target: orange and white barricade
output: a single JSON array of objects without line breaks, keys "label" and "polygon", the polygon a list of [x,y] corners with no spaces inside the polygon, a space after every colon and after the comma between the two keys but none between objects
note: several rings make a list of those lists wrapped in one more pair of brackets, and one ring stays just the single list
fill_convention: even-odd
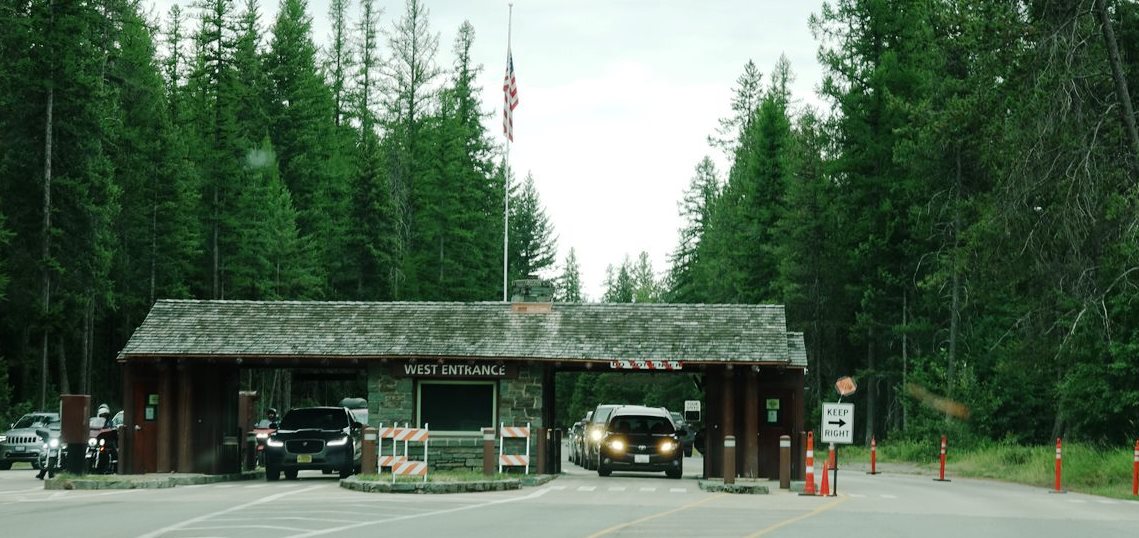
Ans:
[{"label": "orange and white barricade", "polygon": [[[524,427],[509,426],[509,428],[500,422],[499,465],[499,473],[502,473],[503,467],[512,466],[525,466],[525,474],[528,474],[530,457],[530,422]],[[504,453],[505,440],[509,438],[523,438],[526,446],[525,454],[519,454],[513,455]]]},{"label": "orange and white barricade", "polygon": [[[398,427],[384,428],[381,423],[379,430],[380,443],[377,470],[382,473],[383,467],[390,467],[392,471],[393,484],[397,476],[403,475],[410,476],[423,476],[425,482],[427,477],[429,430],[427,423],[423,428],[410,428],[405,424],[404,428]],[[423,460],[408,460],[409,442],[423,443]],[[386,457],[383,453],[383,439],[391,439],[391,454]],[[399,441],[403,441],[403,450],[401,455],[399,452]]]}]

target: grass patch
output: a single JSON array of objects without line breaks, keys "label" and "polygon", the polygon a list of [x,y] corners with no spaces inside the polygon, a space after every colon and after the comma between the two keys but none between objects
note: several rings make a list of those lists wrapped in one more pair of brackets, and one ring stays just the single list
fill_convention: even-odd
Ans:
[{"label": "grass patch", "polygon": [[[1055,448],[1054,444],[1029,446],[1006,442],[983,442],[974,447],[955,449],[952,444],[948,446],[946,472],[948,477],[957,476],[992,479],[1046,488],[1054,488]],[[1062,487],[1066,490],[1122,499],[1136,499],[1131,495],[1133,460],[1133,448],[1110,448],[1082,443],[1066,442],[1063,447]],[[903,462],[937,469],[939,441],[931,443],[917,443],[910,441],[894,443],[878,443],[878,463]],[[869,448],[849,446],[839,450],[840,464],[869,464]],[[816,451],[816,458],[825,457],[825,448]]]},{"label": "grass patch", "polygon": [[[469,482],[492,481],[514,479],[520,479],[525,475],[502,473],[497,473],[488,477],[481,472],[465,470],[445,470],[439,471],[427,472],[427,483],[456,483]],[[392,482],[392,476],[389,472],[382,474],[366,474],[356,475],[357,479],[363,481],[373,481]],[[395,483],[406,483],[423,482],[423,477],[417,476],[396,476]]]}]

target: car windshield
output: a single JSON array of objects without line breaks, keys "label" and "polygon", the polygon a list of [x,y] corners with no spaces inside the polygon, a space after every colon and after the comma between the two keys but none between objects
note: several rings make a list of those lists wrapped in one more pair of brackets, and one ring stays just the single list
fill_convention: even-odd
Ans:
[{"label": "car windshield", "polygon": [[604,423],[616,408],[615,406],[613,407],[602,407],[594,411],[591,421],[595,423]]},{"label": "car windshield", "polygon": [[14,429],[36,427],[46,425],[56,420],[52,415],[25,415],[18,420],[13,426]]},{"label": "car windshield", "polygon": [[349,427],[347,416],[341,409],[306,408],[290,410],[285,416],[280,425],[281,429],[289,430],[308,429],[337,430]]},{"label": "car windshield", "polygon": [[102,429],[109,426],[107,424],[107,419],[103,417],[93,417],[89,419],[89,429]]},{"label": "car windshield", "polygon": [[653,416],[643,416],[621,415],[614,418],[610,426],[610,431],[622,434],[645,435],[669,435],[674,433],[675,431],[670,419],[665,417]]}]

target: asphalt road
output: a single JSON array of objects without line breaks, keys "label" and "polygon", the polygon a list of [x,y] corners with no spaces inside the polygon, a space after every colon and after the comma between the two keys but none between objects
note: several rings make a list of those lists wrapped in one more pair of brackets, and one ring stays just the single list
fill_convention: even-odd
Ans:
[{"label": "asphalt road", "polygon": [[[1054,495],[1043,489],[959,478],[943,484],[925,476],[882,474],[870,477],[859,471],[840,471],[838,498],[803,497],[778,491],[769,495],[733,495],[702,492],[693,477],[675,480],[649,474],[620,474],[602,478],[566,463],[566,474],[544,486],[508,492],[447,495],[388,495],[353,492],[339,488],[336,479],[316,472],[303,472],[299,481],[228,483],[157,490],[45,491],[29,468],[0,471],[0,526],[5,536],[270,537],[346,536],[581,537],[610,536],[937,537],[1005,537],[1134,536],[1139,534],[1139,503],[1074,494]],[[698,460],[686,462],[687,475],[699,469]]]}]

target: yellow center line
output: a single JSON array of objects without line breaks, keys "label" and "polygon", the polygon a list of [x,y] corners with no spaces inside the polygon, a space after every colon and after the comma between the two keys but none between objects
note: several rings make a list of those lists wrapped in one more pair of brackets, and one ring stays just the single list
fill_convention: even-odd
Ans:
[{"label": "yellow center line", "polygon": [[704,504],[725,495],[721,493],[710,497],[669,510],[640,518],[636,520],[616,525],[602,530],[588,536],[588,538],[595,538],[616,532],[616,531],[654,519],[668,515]]},{"label": "yellow center line", "polygon": [[849,499],[849,497],[841,497],[828,504],[819,507],[809,512],[780,522],[749,535],[745,538],[755,538],[769,534],[773,531],[797,522],[822,513],[836,507]]}]

